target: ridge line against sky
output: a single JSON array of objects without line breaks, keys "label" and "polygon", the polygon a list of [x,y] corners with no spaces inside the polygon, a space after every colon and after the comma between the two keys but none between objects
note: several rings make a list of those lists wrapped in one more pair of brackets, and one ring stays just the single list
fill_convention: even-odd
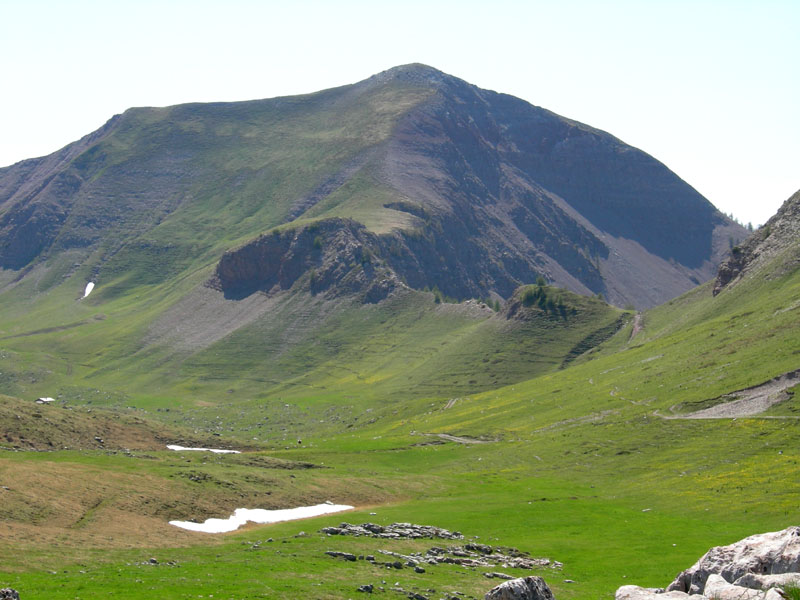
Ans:
[{"label": "ridge line against sky", "polygon": [[421,62],[484,88],[511,94],[567,117],[604,130],[655,156],[721,209],[745,223],[762,224],[800,185],[800,112],[796,106],[800,91],[800,2],[793,0],[736,1],[666,0],[591,2],[587,0],[554,2],[498,0],[493,2],[420,0],[400,2],[299,0],[290,4],[268,0],[194,1],[3,0],[0,4],[0,49],[6,86],[0,100],[0,166],[51,153],[100,127],[106,120],[132,106],[161,106],[190,102],[249,100],[310,92],[355,82],[397,65]]}]

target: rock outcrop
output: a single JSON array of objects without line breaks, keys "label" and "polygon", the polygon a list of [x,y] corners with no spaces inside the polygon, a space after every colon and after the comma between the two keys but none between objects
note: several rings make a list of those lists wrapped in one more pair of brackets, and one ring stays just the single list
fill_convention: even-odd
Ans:
[{"label": "rock outcrop", "polygon": [[485,595],[484,600],[554,600],[554,596],[552,592],[545,582],[543,578],[536,576],[529,576],[527,577],[514,579],[506,581],[492,589]]},{"label": "rock outcrop", "polygon": [[0,600],[20,600],[19,594],[16,590],[9,588],[0,589]]},{"label": "rock outcrop", "polygon": [[703,594],[709,575],[718,574],[727,582],[733,584],[740,578],[748,574],[768,575],[800,572],[800,527],[794,526],[781,531],[754,535],[730,545],[712,548],[690,568],[682,572],[668,587],[668,591],[680,591],[692,594]]},{"label": "rock outcrop", "polygon": [[733,285],[747,273],[756,270],[783,254],[788,254],[783,258],[786,262],[784,269],[793,267],[800,263],[800,246],[797,242],[800,238],[800,190],[784,203],[774,216],[742,243],[733,247],[728,257],[719,267],[713,290],[714,297],[729,286]]},{"label": "rock outcrop", "polygon": [[267,293],[272,291],[289,289],[298,284],[305,285],[312,294],[322,293],[332,297],[348,294],[361,294],[363,302],[375,303],[387,297],[400,283],[397,275],[377,258],[381,253],[379,238],[354,220],[334,218],[295,228],[276,229],[224,254],[218,264],[214,275],[207,285],[225,292],[226,297],[242,298],[259,291]]},{"label": "rock outcrop", "polygon": [[689,598],[700,600],[706,599],[721,600],[785,600],[785,596],[780,588],[788,586],[800,586],[800,527],[794,526],[780,531],[754,535],[730,545],[712,548],[691,567],[679,574],[666,590],[659,588],[645,588],[633,585],[622,586],[616,591],[615,600],[685,600]]}]

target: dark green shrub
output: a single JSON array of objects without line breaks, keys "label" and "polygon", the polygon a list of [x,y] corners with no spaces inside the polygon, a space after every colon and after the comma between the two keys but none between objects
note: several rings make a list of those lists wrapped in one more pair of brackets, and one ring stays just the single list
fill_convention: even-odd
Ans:
[{"label": "dark green shrub", "polygon": [[531,306],[539,300],[541,287],[539,288],[532,286],[526,286],[522,293],[521,299],[524,306],[529,307]]}]

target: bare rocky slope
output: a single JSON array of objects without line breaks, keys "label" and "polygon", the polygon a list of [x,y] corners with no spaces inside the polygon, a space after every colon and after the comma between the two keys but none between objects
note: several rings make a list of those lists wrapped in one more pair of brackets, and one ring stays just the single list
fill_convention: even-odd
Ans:
[{"label": "bare rocky slope", "polygon": [[209,268],[221,258],[211,283],[234,297],[315,276],[315,286],[333,294],[355,291],[376,302],[400,281],[413,288],[436,287],[455,298],[510,296],[515,288],[542,275],[551,282],[583,294],[602,294],[617,305],[654,306],[713,276],[724,253],[746,233],[660,162],[606,133],[505,95],[482,89],[421,64],[393,68],[361,82],[305,96],[247,102],[132,109],[110,120],[103,128],[51,156],[24,161],[0,171],[0,267],[18,272],[67,250],[77,251],[99,281],[123,277],[127,283],[159,283],[193,266]]},{"label": "bare rocky slope", "polygon": [[773,217],[740,245],[734,247],[724,262],[720,265],[712,294],[717,295],[726,288],[733,285],[748,273],[756,271],[776,259],[781,260],[782,266],[780,270],[785,273],[800,264],[800,249],[796,243],[800,236],[800,190],[787,199]]}]

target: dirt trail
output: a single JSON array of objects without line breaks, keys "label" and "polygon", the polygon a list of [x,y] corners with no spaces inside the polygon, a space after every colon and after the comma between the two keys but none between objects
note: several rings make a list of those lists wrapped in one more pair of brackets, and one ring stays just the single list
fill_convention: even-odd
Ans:
[{"label": "dirt trail", "polygon": [[484,440],[451,435],[449,434],[441,433],[437,434],[433,433],[426,433],[422,435],[438,437],[445,440],[463,444],[480,444],[491,443],[493,440]]},{"label": "dirt trail", "polygon": [[786,373],[759,385],[729,393],[719,398],[729,400],[708,408],[684,415],[665,416],[658,415],[668,419],[704,419],[748,417],[757,415],[765,411],[772,406],[789,398],[786,390],[800,383],[800,368]]},{"label": "dirt trail", "polygon": [[629,341],[633,339],[643,328],[642,321],[642,312],[637,312],[634,316],[632,330]]}]

